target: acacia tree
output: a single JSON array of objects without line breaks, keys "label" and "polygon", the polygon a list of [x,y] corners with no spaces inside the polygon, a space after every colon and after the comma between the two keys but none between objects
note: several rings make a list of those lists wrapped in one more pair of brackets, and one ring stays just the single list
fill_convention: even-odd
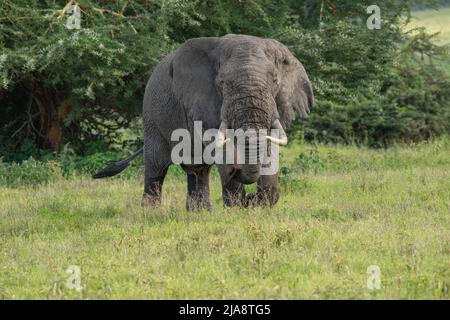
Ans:
[{"label": "acacia tree", "polygon": [[[17,107],[22,109],[14,127],[25,127],[20,124],[26,122],[28,127],[32,129],[41,147],[58,150],[66,137],[70,139],[80,139],[114,130],[123,125],[139,110],[143,87],[151,69],[161,56],[170,50],[172,43],[167,36],[167,24],[164,18],[171,10],[180,10],[174,6],[163,6],[161,1],[96,1],[82,0],[76,1],[32,0],[3,0],[0,4],[0,91],[3,97],[3,105],[8,105],[4,97],[26,96]],[[68,19],[73,19],[73,5],[78,5],[81,11],[80,28],[68,28]]]}]

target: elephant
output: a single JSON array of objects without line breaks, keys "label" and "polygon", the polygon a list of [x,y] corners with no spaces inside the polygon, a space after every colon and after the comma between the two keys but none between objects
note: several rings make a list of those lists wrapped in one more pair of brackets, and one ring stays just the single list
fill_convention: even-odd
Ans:
[{"label": "elephant", "polygon": [[[153,71],[146,86],[143,104],[144,147],[128,158],[111,163],[104,169],[97,173],[93,178],[102,178],[112,176],[124,170],[133,159],[143,153],[145,166],[144,190],[142,204],[153,206],[160,204],[162,187],[168,168],[172,164],[171,155],[174,143],[170,138],[175,129],[184,128],[194,136],[194,121],[201,121],[203,130],[214,128],[218,130],[217,139],[224,143],[226,129],[280,129],[279,139],[270,138],[272,142],[283,146],[288,142],[285,130],[297,117],[307,118],[314,103],[314,97],[312,85],[303,66],[285,45],[276,40],[246,35],[229,34],[221,37],[205,37],[189,39],[176,50],[163,58]],[[279,198],[277,173],[270,175],[261,175],[261,162],[250,164],[219,164],[218,169],[222,184],[222,195],[224,206],[275,205]],[[199,164],[180,164],[187,175],[187,195],[186,206],[188,210],[210,210],[209,177],[211,164],[201,163]],[[257,191],[249,196],[245,192],[245,184],[257,183]]]}]

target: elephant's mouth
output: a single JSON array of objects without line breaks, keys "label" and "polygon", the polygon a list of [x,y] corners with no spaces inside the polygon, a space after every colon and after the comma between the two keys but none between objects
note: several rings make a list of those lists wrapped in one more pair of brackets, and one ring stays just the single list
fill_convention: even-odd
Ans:
[{"label": "elephant's mouth", "polygon": [[224,183],[226,186],[229,182],[234,181],[239,182],[245,184],[251,184],[257,182],[260,176],[260,166],[258,165],[251,165],[251,168],[247,168],[240,166],[235,166],[231,165],[228,170]]},{"label": "elephant's mouth", "polygon": [[[278,118],[273,121],[270,131],[272,132],[266,136],[266,139],[278,145],[283,146],[287,145],[288,139],[286,134]],[[223,120],[220,125],[219,130],[216,137],[216,146],[220,148],[224,146],[226,143],[232,141],[227,135],[228,124]],[[271,134],[275,132],[275,136]]]},{"label": "elephant's mouth", "polygon": [[236,170],[236,172],[234,176],[234,180],[244,184],[251,184],[257,182],[260,176],[260,170],[261,164],[256,164],[258,165],[246,165],[244,166],[240,169]]},{"label": "elephant's mouth", "polygon": [[255,140],[252,140],[251,136],[244,138],[239,144],[239,139],[235,140],[236,136],[230,136],[227,123],[223,121],[216,137],[216,147],[223,147],[227,144],[234,143],[231,149],[235,151],[236,157],[233,157],[234,161],[230,163],[226,163],[228,170],[226,181],[236,181],[245,184],[251,184],[257,182],[260,176],[266,172],[262,170],[262,165],[268,158],[268,149],[274,149],[268,147],[272,144],[283,146],[287,144],[287,136],[283,129],[279,120],[275,120],[273,123],[269,133],[266,129],[263,134],[254,130],[256,134]]}]

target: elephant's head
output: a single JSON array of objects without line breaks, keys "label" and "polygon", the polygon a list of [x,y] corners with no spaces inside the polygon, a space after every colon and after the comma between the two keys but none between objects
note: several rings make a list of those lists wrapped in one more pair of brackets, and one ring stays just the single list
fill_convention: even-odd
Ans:
[{"label": "elephant's head", "polygon": [[[189,117],[194,121],[203,121],[204,129],[219,128],[218,143],[225,141],[225,129],[278,129],[280,133],[279,139],[271,139],[282,146],[288,142],[284,129],[296,116],[307,117],[314,100],[312,87],[303,66],[284,45],[275,40],[241,35],[228,35],[220,38],[198,38],[189,40],[176,51],[172,59],[170,71],[173,81],[173,90],[176,97],[183,105]],[[229,165],[226,170],[232,178],[246,184],[255,182],[259,178],[261,163],[240,165],[236,164]]]}]

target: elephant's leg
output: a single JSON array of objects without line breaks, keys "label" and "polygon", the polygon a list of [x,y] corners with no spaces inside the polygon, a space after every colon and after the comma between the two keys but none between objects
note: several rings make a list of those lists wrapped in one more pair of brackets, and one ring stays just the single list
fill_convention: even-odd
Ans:
[{"label": "elephant's leg", "polygon": [[278,201],[279,197],[278,188],[278,173],[273,175],[262,175],[258,180],[257,192],[250,194],[247,198],[247,204],[251,206],[266,206],[267,204],[271,207],[275,205]]},{"label": "elephant's leg", "polygon": [[142,206],[152,206],[159,205],[161,202],[162,187],[168,168],[171,164],[170,155],[170,150],[166,143],[163,139],[158,137],[159,136],[155,134],[147,139],[148,135],[145,136],[144,156],[145,168],[144,193],[142,200]]},{"label": "elephant's leg", "polygon": [[227,183],[222,185],[222,193],[223,203],[225,207],[231,207],[235,206],[244,207],[246,202],[245,193],[245,188],[243,184],[236,181],[232,180]]},{"label": "elephant's leg", "polygon": [[187,210],[191,211],[204,210],[211,210],[210,200],[209,185],[209,175],[211,167],[209,166],[201,166],[194,169],[185,169],[187,176],[187,200],[186,204]]},{"label": "elephant's leg", "polygon": [[225,207],[230,207],[237,206],[241,207],[245,206],[246,199],[245,198],[245,188],[243,184],[237,181],[233,180],[235,170],[232,166],[222,165],[217,165],[218,170],[221,177],[223,203]]},{"label": "elephant's leg", "polygon": [[156,176],[157,174],[147,173],[147,169],[145,175],[144,192],[142,202],[142,206],[153,206],[161,204],[162,188],[165,176],[167,172],[167,167],[160,175]]}]

